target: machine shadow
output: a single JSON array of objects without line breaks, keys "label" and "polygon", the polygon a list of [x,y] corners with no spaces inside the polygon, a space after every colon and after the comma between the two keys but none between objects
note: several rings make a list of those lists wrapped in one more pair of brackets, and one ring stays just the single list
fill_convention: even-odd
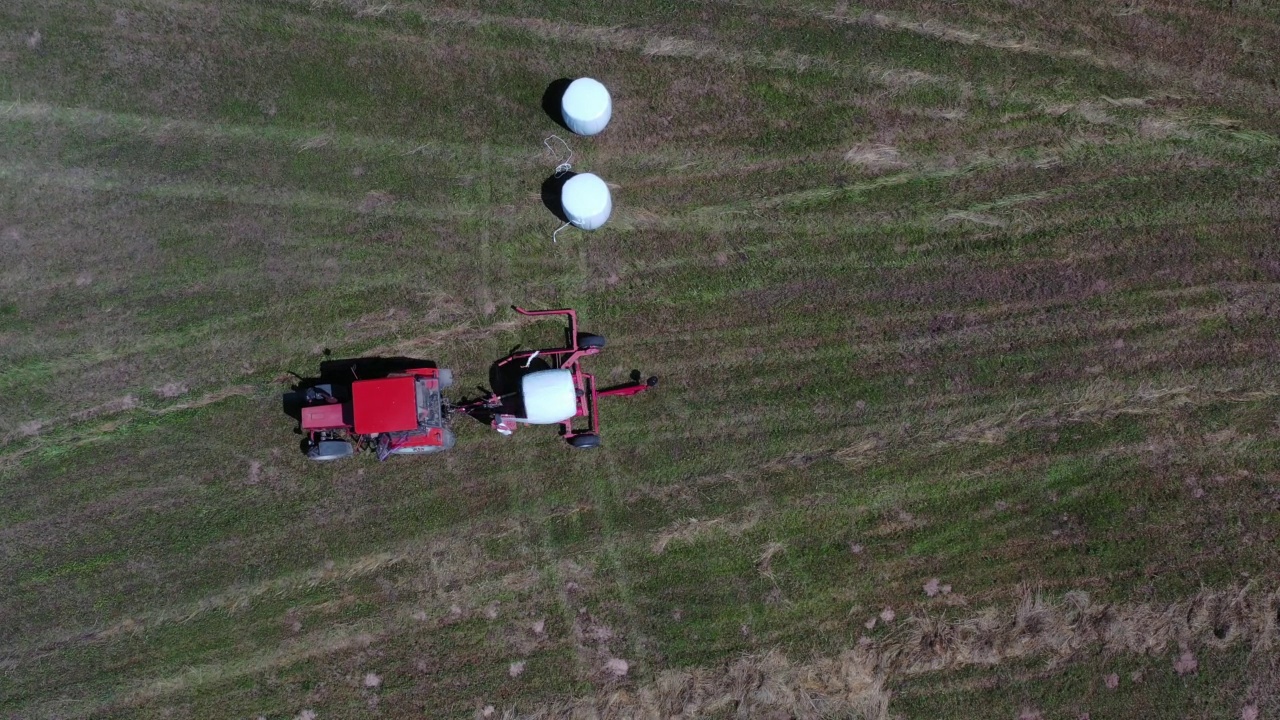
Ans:
[{"label": "machine shadow", "polygon": [[[523,409],[520,405],[521,378],[529,373],[550,369],[550,364],[539,358],[535,358],[527,364],[516,362],[503,362],[520,349],[517,345],[504,358],[493,362],[489,369],[489,382],[492,393],[504,398],[504,411],[518,415],[523,414]],[[497,415],[493,412],[482,408],[467,413],[472,418],[485,425],[490,425]],[[487,394],[486,388],[477,388],[482,395]]]},{"label": "machine shadow", "polygon": [[643,374],[639,369],[633,369],[629,374],[629,381],[605,387],[599,388],[597,392],[604,393],[608,393],[623,389],[630,388],[643,384],[647,385],[651,387],[657,384],[657,378],[652,376],[646,380]]},{"label": "machine shadow", "polygon": [[[509,362],[504,364],[502,360],[496,361],[490,366],[489,373],[490,385],[494,393],[501,396],[505,396],[519,391],[521,386],[521,379],[524,375],[543,370],[550,369],[550,365],[540,358],[534,358],[529,363]],[[513,354],[516,350],[509,354]]]},{"label": "machine shadow", "polygon": [[564,121],[562,109],[562,98],[573,80],[566,78],[561,78],[550,83],[543,94],[541,102],[544,113],[564,130],[572,132]]},{"label": "machine shadow", "polygon": [[546,179],[541,186],[541,199],[545,207],[558,219],[563,223],[570,222],[564,210],[561,199],[561,195],[564,185],[577,174],[571,171],[558,174],[554,174]]}]

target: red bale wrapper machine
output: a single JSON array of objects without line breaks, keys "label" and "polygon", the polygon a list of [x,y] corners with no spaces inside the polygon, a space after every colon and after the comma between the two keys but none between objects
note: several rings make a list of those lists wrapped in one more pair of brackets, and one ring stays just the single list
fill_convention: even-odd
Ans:
[{"label": "red bale wrapper machine", "polygon": [[315,461],[343,459],[361,450],[374,450],[382,461],[393,455],[426,454],[450,450],[456,441],[450,422],[456,414],[466,415],[487,424],[502,435],[510,435],[520,425],[561,425],[561,435],[571,447],[586,449],[600,446],[598,404],[600,397],[636,395],[657,385],[657,377],[633,382],[598,390],[593,376],[582,369],[581,359],[600,353],[606,344],[603,336],[579,332],[574,309],[535,311],[513,308],[523,316],[567,316],[566,346],[513,353],[494,363],[489,376],[493,390],[483,390],[481,397],[451,402],[441,392],[452,385],[452,372],[424,362],[422,367],[403,368],[385,376],[342,383],[326,382],[302,390],[301,429],[307,435],[306,454]]}]

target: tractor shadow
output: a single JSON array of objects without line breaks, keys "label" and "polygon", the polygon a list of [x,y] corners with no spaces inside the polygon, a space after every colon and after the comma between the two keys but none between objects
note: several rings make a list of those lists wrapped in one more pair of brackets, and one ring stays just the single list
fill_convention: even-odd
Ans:
[{"label": "tractor shadow", "polygon": [[290,372],[297,380],[282,397],[282,412],[299,423],[294,432],[301,433],[301,412],[306,403],[304,394],[306,389],[325,384],[332,386],[334,396],[343,402],[349,401],[350,384],[357,380],[376,379],[383,378],[395,373],[402,373],[412,368],[439,367],[434,361],[398,356],[388,357],[365,357],[325,360],[321,362],[318,375],[306,377]]},{"label": "tractor shadow", "polygon": [[[503,363],[503,360],[494,361],[489,368],[489,387],[493,393],[504,399],[502,412],[509,414],[522,415],[523,409],[520,398],[521,380],[527,374],[541,370],[550,369],[550,364],[539,358],[535,358],[527,367],[520,361]],[[495,412],[485,409],[475,409],[466,414],[487,427],[497,417]],[[483,387],[476,387],[482,397],[489,396],[490,390]],[[518,345],[508,353],[508,357],[520,349]]]},{"label": "tractor shadow", "polygon": [[475,398],[464,396],[458,403],[465,404],[475,399],[487,398],[492,394],[503,398],[503,407],[499,412],[484,408],[477,408],[467,411],[467,415],[483,425],[489,426],[499,413],[522,416],[524,411],[521,399],[522,378],[528,374],[542,370],[550,369],[551,365],[541,358],[535,358],[526,366],[522,360],[503,362],[521,349],[517,346],[512,348],[504,358],[493,362],[490,366],[488,374],[489,388],[478,386],[474,389],[480,394]]},{"label": "tractor shadow", "polygon": [[542,203],[560,222],[565,223],[569,222],[567,215],[564,211],[561,198],[564,185],[578,173],[567,171],[559,174],[554,174],[542,182],[540,194]]},{"label": "tractor shadow", "polygon": [[[542,370],[550,369],[550,364],[540,358],[534,358],[526,367],[525,363],[520,361],[514,361],[503,364],[502,360],[492,363],[489,370],[490,385],[495,393],[501,396],[518,393],[521,387],[521,380],[525,375]],[[508,355],[513,354],[519,350],[515,348]]]},{"label": "tractor shadow", "polygon": [[566,131],[572,132],[564,121],[562,109],[562,99],[572,80],[568,78],[560,78],[549,84],[544,93],[541,100],[542,109],[549,118]]}]

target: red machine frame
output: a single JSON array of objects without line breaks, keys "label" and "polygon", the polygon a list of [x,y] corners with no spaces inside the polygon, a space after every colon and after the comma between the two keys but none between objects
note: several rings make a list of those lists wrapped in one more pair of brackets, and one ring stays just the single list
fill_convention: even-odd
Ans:
[{"label": "red machine frame", "polygon": [[[560,423],[562,436],[572,445],[579,447],[593,446],[574,442],[574,438],[599,437],[598,398],[608,396],[631,396],[645,391],[657,385],[657,377],[651,377],[645,382],[634,382],[602,390],[597,389],[594,375],[586,372],[578,362],[584,357],[598,354],[604,347],[602,336],[579,333],[576,311],[568,308],[534,311],[513,307],[521,315],[536,317],[563,315],[568,317],[567,340],[569,344],[565,347],[540,349],[513,353],[494,364],[500,369],[520,360],[531,361],[536,358],[553,359],[552,368],[571,370],[576,393],[576,414]],[[510,416],[494,413],[502,407],[505,397],[491,392],[489,396],[454,408],[459,411],[474,415],[483,410],[494,414],[491,425],[504,435],[514,431]],[[588,417],[589,428],[580,431],[574,427],[575,418]],[[589,344],[581,345],[585,339]]]},{"label": "red machine frame", "polygon": [[[598,405],[600,397],[636,395],[657,385],[656,376],[641,382],[636,372],[632,382],[600,390],[593,375],[583,369],[580,359],[600,353],[605,344],[605,337],[580,332],[575,309],[531,311],[515,306],[516,313],[531,317],[568,316],[566,346],[511,353],[493,364],[490,377],[496,388],[480,398],[455,404],[443,398],[442,390],[452,384],[452,371],[410,358],[411,365],[366,379],[336,380],[304,388],[299,429],[307,434],[306,453],[314,460],[330,460],[348,456],[360,449],[375,448],[381,460],[393,454],[429,453],[451,449],[456,438],[448,425],[453,413],[469,415],[503,434],[510,434],[530,415],[522,381],[527,375],[546,369],[570,371],[574,394],[574,414],[559,422],[537,420],[529,424],[559,424],[563,438],[576,449],[600,446]],[[587,428],[574,427],[579,418],[587,418]],[[534,360],[544,361],[531,369]],[[503,389],[512,382],[515,388]]]}]

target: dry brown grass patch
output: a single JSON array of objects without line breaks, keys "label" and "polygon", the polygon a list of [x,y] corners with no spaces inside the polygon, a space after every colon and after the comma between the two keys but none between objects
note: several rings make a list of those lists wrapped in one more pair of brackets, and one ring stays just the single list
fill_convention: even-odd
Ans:
[{"label": "dry brown grass patch", "polygon": [[33,437],[39,434],[44,426],[44,422],[40,420],[31,420],[20,423],[17,427],[17,434],[22,437]]},{"label": "dry brown grass patch", "polygon": [[772,580],[774,576],[772,569],[772,561],[775,556],[786,550],[786,544],[779,542],[773,541],[766,544],[756,562],[757,569],[761,575]]},{"label": "dry brown grass patch", "polygon": [[867,532],[868,537],[888,537],[920,528],[927,525],[926,521],[902,509],[898,509],[887,514],[879,524]]},{"label": "dry brown grass patch", "polygon": [[941,220],[942,225],[959,222],[965,222],[977,225],[988,227],[1002,228],[1008,225],[1007,221],[993,215],[971,211],[956,210],[947,213]]},{"label": "dry brown grass patch", "polygon": [[115,400],[110,401],[94,407],[71,414],[68,419],[73,422],[82,422],[106,415],[114,414],[127,411],[138,407],[139,403],[138,398],[130,394]]},{"label": "dry brown grass patch", "polygon": [[833,457],[843,463],[857,467],[861,467],[872,464],[879,459],[884,444],[883,440],[877,437],[867,437],[833,453]]},{"label": "dry brown grass patch", "polygon": [[691,518],[679,521],[660,532],[651,547],[653,554],[661,554],[672,542],[691,543],[716,533],[723,533],[729,535],[739,535],[753,528],[760,519],[761,508],[753,507],[745,512],[740,519],[735,519],[731,516],[702,520]]},{"label": "dry brown grass patch", "polygon": [[[442,308],[438,307],[433,298],[429,305],[433,308],[427,317],[419,318],[422,322],[456,322],[452,326],[423,333],[413,338],[375,347],[367,351],[367,355],[404,355],[411,356],[415,353],[442,345],[447,341],[451,344],[462,344],[484,340],[496,335],[519,328],[522,323],[516,319],[482,325],[460,319],[466,313],[456,299],[450,299],[448,304]],[[435,319],[429,319],[434,315]]]},{"label": "dry brown grass patch", "polygon": [[154,388],[155,393],[161,397],[166,399],[170,399],[181,396],[189,391],[188,385],[184,382],[169,382]]},{"label": "dry brown grass patch", "polygon": [[362,213],[369,213],[384,205],[390,204],[395,201],[395,197],[391,193],[380,190],[368,191],[356,208]]},{"label": "dry brown grass patch", "polygon": [[294,143],[299,151],[319,149],[327,147],[334,142],[334,137],[329,134],[321,134]]},{"label": "dry brown grass patch", "polygon": [[902,158],[898,149],[890,145],[882,144],[858,144],[844,154],[845,161],[871,172],[880,172],[903,168],[908,165]]},{"label": "dry brown grass patch", "polygon": [[[254,387],[249,385],[238,385],[207,393],[196,399],[187,402],[170,405],[156,410],[156,414],[164,414],[202,407],[234,397],[252,396],[256,391]],[[185,384],[176,384],[172,383],[169,385],[176,385],[181,387],[183,393],[187,392]],[[170,393],[178,388],[171,388],[167,385],[157,391],[158,393],[166,387]]]}]

